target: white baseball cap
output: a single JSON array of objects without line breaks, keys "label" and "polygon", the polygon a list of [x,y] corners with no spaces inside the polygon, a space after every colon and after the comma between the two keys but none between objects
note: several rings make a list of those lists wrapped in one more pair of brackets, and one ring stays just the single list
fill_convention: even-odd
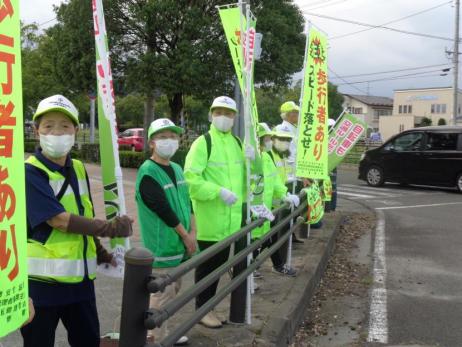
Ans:
[{"label": "white baseball cap", "polygon": [[336,120],[332,119],[333,118],[329,118],[328,121],[328,127],[331,127],[335,125],[336,124]]},{"label": "white baseball cap", "polygon": [[216,98],[215,98],[210,108],[210,112],[212,112],[214,108],[222,107],[233,111],[237,113],[238,113],[236,103],[232,98],[225,96],[221,96]]},{"label": "white baseball cap", "polygon": [[148,139],[154,134],[163,130],[170,130],[178,134],[182,134],[184,130],[180,127],[176,126],[170,119],[164,118],[159,118],[161,119],[154,120],[150,125],[148,131]]},{"label": "white baseball cap", "polygon": [[274,136],[282,138],[294,138],[294,136],[288,127],[284,125],[280,124],[273,129]]},{"label": "white baseball cap", "polygon": [[40,102],[34,115],[33,116],[32,120],[34,120],[40,116],[44,115],[46,113],[53,111],[57,111],[62,113],[69,117],[77,126],[79,123],[79,115],[78,111],[72,102],[65,97],[61,95],[54,95],[40,101]]}]

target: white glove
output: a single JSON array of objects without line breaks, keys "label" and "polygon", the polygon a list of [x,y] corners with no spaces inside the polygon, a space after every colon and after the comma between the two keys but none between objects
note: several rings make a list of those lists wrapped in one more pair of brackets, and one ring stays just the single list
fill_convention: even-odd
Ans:
[{"label": "white glove", "polygon": [[221,188],[220,193],[220,197],[226,205],[230,206],[234,204],[237,200],[237,198],[236,194],[229,190],[225,188]]},{"label": "white glove", "polygon": [[285,202],[287,202],[296,207],[298,207],[300,203],[300,200],[298,196],[293,194],[289,194],[289,192],[286,197],[284,199]]},{"label": "white glove", "polygon": [[245,149],[245,158],[251,160],[255,160],[255,151],[253,147],[251,146],[246,146]]}]

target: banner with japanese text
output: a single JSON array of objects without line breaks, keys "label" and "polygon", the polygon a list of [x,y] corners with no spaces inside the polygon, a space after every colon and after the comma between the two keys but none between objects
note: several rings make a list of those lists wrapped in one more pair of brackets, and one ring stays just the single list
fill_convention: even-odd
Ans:
[{"label": "banner with japanese text", "polygon": [[336,168],[341,163],[365,132],[368,126],[364,122],[350,114],[344,113],[342,117],[336,123],[329,135],[328,150],[328,171],[330,172]]},{"label": "banner with japanese text", "polygon": [[[256,156],[252,166],[252,174],[262,173],[262,162],[257,131],[258,127],[258,113],[254,88],[253,76],[254,64],[254,52],[256,36],[256,19],[250,20],[250,27],[248,35],[244,35],[244,41],[241,45],[241,23],[245,31],[247,25],[246,18],[241,12],[238,6],[220,8],[219,13],[227,40],[240,88],[244,97],[250,97],[251,110],[249,119],[244,121],[249,125],[250,132],[249,143],[255,150]],[[245,70],[250,70],[251,81],[250,82],[250,90],[247,91],[246,77],[243,73],[245,65]],[[249,53],[245,52],[246,43],[245,40],[249,36]]]},{"label": "banner with japanese text", "polygon": [[328,141],[327,130],[328,108],[328,90],[327,67],[327,41],[324,35],[311,27],[309,34],[306,47],[304,77],[300,117],[299,121],[298,134],[296,164],[296,176],[299,177],[315,179],[321,179],[327,176],[328,164],[327,147]]},{"label": "banner with japanese text", "polygon": [[[92,0],[94,27],[96,50],[96,72],[97,76],[99,140],[102,177],[104,192],[105,213],[108,221],[118,215],[126,214],[122,176],[122,172],[120,167],[115,106],[115,99],[108,47],[106,30],[102,0]],[[99,270],[115,277],[122,277],[124,265],[123,255],[128,248],[128,238],[116,238],[111,240],[111,245],[118,264],[117,271],[105,271],[99,266]]]},{"label": "banner with japanese text", "polygon": [[25,198],[24,141],[23,137],[24,131],[22,96],[20,21],[19,12],[19,0],[5,0],[0,2],[0,338],[20,327],[29,318],[28,298],[26,213]]}]

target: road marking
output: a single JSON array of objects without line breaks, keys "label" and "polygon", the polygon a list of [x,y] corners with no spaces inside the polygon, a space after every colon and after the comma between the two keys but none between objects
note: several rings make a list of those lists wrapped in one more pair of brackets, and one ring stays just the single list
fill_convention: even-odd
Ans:
[{"label": "road marking", "polygon": [[374,198],[374,196],[361,194],[345,192],[343,191],[338,191],[338,195],[344,195],[357,197],[362,198]]},{"label": "road marking", "polygon": [[388,343],[388,329],[387,306],[387,300],[386,281],[387,273],[386,266],[385,243],[385,217],[383,211],[376,211],[378,219],[375,235],[374,250],[373,278],[374,282],[371,297],[368,342]]},{"label": "road marking", "polygon": [[378,197],[382,196],[387,197],[397,197],[401,195],[402,194],[394,194],[381,192],[372,190],[373,191],[367,190],[366,190],[362,187],[356,186],[358,187],[346,187],[340,186],[340,190],[343,191],[351,191],[363,193],[368,194],[373,194]]},{"label": "road marking", "polygon": [[462,202],[450,202],[448,203],[429,204],[423,205],[418,205],[400,206],[390,207],[386,207],[374,208],[377,210],[382,210],[397,209],[416,208],[425,207],[444,206],[453,205],[462,204]]},{"label": "road marking", "polygon": [[381,191],[385,191],[395,193],[401,193],[401,191],[398,187],[396,188],[391,188],[377,187],[373,187],[365,185],[344,184],[342,184],[340,185],[340,187],[348,187],[358,189],[370,190],[376,192]]}]

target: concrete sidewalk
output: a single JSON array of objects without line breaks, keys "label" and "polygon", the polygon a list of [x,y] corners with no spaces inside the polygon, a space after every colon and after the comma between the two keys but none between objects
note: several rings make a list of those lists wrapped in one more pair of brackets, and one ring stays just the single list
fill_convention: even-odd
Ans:
[{"label": "concrete sidewalk", "polygon": [[[312,230],[310,237],[303,245],[296,244],[293,253],[293,266],[299,271],[296,278],[284,277],[271,271],[271,262],[268,258],[260,270],[264,278],[255,280],[259,288],[252,297],[252,325],[236,325],[226,324],[220,329],[210,329],[197,325],[189,332],[190,346],[283,346],[287,345],[301,320],[308,304],[321,277],[333,246],[337,228],[342,218],[341,207],[339,212],[326,214],[323,229]],[[99,313],[102,335],[119,331],[122,290],[122,281],[99,275],[96,281],[97,304]],[[99,218],[104,218],[104,208],[99,165],[86,164],[91,179],[92,191],[96,213]],[[127,213],[137,219],[134,193],[136,169],[124,169],[124,191],[126,198]],[[179,323],[188,319],[194,308],[194,302],[191,302],[167,322],[171,330]],[[22,347],[21,335],[17,332],[0,340],[0,347]],[[57,333],[55,346],[68,346],[65,330],[60,323]],[[229,296],[216,308],[220,316],[227,317],[229,309]],[[140,246],[139,225],[135,222],[131,246]],[[183,278],[182,291],[193,285],[193,272]],[[220,281],[220,287],[230,280],[226,274]]]}]

